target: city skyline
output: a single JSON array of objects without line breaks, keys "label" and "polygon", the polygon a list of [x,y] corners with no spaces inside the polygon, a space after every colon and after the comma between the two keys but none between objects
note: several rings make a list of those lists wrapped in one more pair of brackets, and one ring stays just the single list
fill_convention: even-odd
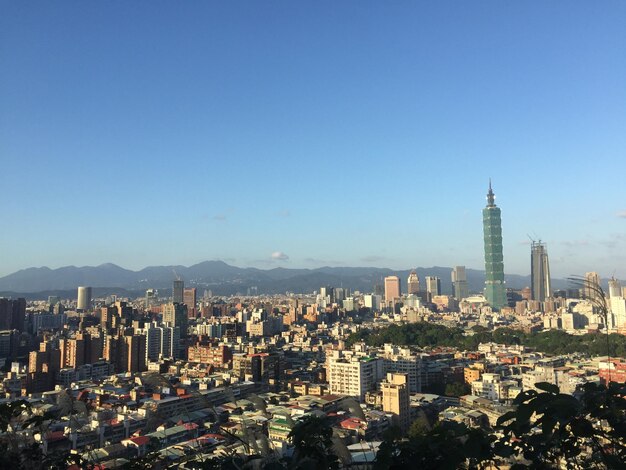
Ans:
[{"label": "city skyline", "polygon": [[626,74],[626,33],[621,22],[626,6],[618,2],[599,5],[571,1],[566,8],[539,3],[512,5],[490,2],[427,5],[358,3],[322,4],[315,8],[285,3],[247,4],[245,12],[226,5],[169,5],[165,3],[52,4],[5,4],[0,24],[7,47],[0,54],[0,67],[11,72],[0,77],[0,106],[8,112],[0,116],[0,159],[6,178],[0,206],[9,228],[0,235],[0,277],[31,266],[97,265],[110,262],[133,269],[157,264],[188,265],[211,258],[240,266],[270,267],[373,266],[406,269],[412,266],[463,266],[482,270],[483,254],[480,210],[486,182],[491,176],[499,192],[507,273],[530,274],[528,233],[549,243],[551,276],[558,278],[593,271],[626,279],[626,190],[623,183],[626,147],[626,92],[620,79]]}]

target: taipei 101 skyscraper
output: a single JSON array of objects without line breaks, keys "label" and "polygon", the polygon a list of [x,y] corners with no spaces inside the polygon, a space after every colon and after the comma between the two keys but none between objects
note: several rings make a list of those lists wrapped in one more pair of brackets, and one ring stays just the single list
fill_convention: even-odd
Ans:
[{"label": "taipei 101 skyscraper", "polygon": [[485,296],[488,302],[494,309],[498,310],[507,305],[507,300],[504,276],[503,253],[501,221],[501,212],[495,203],[495,196],[492,190],[490,179],[489,186],[489,191],[487,195],[487,205],[483,210],[484,249],[485,253],[485,273],[486,277],[485,286]]}]

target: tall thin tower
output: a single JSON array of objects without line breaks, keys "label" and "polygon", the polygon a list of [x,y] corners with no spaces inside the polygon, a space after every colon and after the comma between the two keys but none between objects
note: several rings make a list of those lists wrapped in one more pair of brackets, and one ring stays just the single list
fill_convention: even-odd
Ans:
[{"label": "tall thin tower", "polygon": [[543,302],[547,298],[551,296],[551,286],[549,264],[546,244],[540,241],[533,241],[531,247],[531,279],[532,299]]},{"label": "tall thin tower", "polygon": [[489,184],[489,190],[487,196],[487,205],[483,210],[484,252],[485,250],[485,273],[486,277],[485,286],[485,296],[488,302],[494,309],[498,310],[507,305],[507,300],[504,276],[502,234],[501,223],[501,212],[495,203],[495,196],[492,190],[490,179]]}]

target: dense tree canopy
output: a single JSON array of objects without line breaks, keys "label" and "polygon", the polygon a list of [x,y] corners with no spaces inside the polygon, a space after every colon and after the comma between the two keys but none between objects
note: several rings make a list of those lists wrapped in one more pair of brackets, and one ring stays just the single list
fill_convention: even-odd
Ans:
[{"label": "dense tree canopy", "polygon": [[571,335],[563,331],[557,330],[535,333],[527,333],[509,328],[499,328],[492,332],[485,329],[475,329],[472,335],[466,335],[461,328],[449,328],[441,325],[424,322],[410,324],[394,325],[375,330],[363,329],[350,335],[347,340],[348,346],[361,341],[372,346],[381,346],[386,343],[390,343],[398,345],[413,345],[423,347],[454,347],[464,350],[476,350],[478,344],[491,341],[507,344],[520,344],[548,354],[586,353],[592,355],[606,355],[608,346],[608,354],[615,357],[626,357],[626,336],[615,334],[608,335],[600,333],[590,333],[582,335]]}]

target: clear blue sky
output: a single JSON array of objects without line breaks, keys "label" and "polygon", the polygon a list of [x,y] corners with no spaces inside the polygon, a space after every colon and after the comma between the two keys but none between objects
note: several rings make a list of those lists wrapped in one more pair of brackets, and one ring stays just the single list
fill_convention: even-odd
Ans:
[{"label": "clear blue sky", "polygon": [[398,268],[460,264],[483,269],[482,210],[490,175],[503,215],[506,272],[525,274],[530,271],[527,233],[547,242],[555,276],[592,271],[626,277],[626,2],[552,1],[517,2],[489,1],[376,2],[356,1],[316,2],[0,1],[0,140],[1,186],[0,276],[28,266],[94,265],[110,261],[132,269],[155,264],[188,264],[219,258],[238,266],[314,267],[324,265],[371,265]]}]

